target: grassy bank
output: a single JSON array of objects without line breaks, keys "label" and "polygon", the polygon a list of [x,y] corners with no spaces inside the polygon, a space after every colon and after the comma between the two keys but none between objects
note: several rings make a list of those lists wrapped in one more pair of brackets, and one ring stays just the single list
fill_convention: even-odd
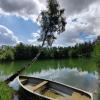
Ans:
[{"label": "grassy bank", "polygon": [[4,82],[0,82],[0,100],[12,100],[14,91],[6,84]]}]

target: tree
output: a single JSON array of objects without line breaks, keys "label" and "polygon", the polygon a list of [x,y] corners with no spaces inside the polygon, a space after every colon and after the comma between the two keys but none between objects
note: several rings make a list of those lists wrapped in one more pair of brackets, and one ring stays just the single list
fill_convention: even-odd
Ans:
[{"label": "tree", "polygon": [[24,58],[24,49],[25,47],[23,43],[19,43],[21,44],[17,44],[15,48],[15,59],[20,59]]},{"label": "tree", "polygon": [[43,10],[40,14],[40,16],[38,18],[39,21],[41,26],[41,36],[39,40],[41,41],[45,40],[50,47],[55,39],[56,39],[55,34],[55,33],[59,34],[63,32],[64,30],[65,32],[65,27],[66,23],[64,15],[64,11],[66,11],[64,9],[60,9],[60,7],[57,1],[55,0],[48,0],[48,3],[47,10]]},{"label": "tree", "polygon": [[40,24],[42,29],[41,32],[42,33],[41,36],[40,40],[44,41],[42,42],[42,46],[41,47],[39,51],[34,59],[32,59],[31,63],[30,63],[26,66],[22,68],[12,75],[12,76],[5,80],[6,83],[8,83],[14,79],[28,67],[30,67],[37,59],[40,55],[42,51],[42,49],[41,49],[44,45],[46,40],[49,46],[51,46],[55,38],[54,33],[60,34],[61,32],[65,31],[65,26],[66,24],[65,19],[63,15],[64,13],[64,9],[60,9],[59,6],[59,5],[56,0],[48,0],[48,5],[47,7],[48,9],[41,12],[40,17],[41,17],[40,20]]},{"label": "tree", "polygon": [[8,46],[7,45],[4,49],[0,50],[0,61],[7,61],[14,60],[14,49],[12,47]]}]

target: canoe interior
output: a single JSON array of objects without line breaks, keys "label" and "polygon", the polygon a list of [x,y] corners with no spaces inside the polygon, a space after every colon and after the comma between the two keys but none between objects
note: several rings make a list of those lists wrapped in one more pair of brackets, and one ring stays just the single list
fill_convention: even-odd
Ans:
[{"label": "canoe interior", "polygon": [[53,100],[91,100],[91,96],[88,94],[84,92],[74,89],[70,87],[65,86],[61,84],[50,81],[45,80],[37,78],[29,77],[20,76],[19,79],[22,85],[28,90],[29,90],[34,93],[37,93],[42,96],[49,98]]}]

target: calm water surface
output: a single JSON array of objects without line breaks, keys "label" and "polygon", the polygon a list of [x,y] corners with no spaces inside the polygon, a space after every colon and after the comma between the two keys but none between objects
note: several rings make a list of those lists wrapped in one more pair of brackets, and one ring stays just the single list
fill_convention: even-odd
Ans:
[{"label": "calm water surface", "polygon": [[[45,78],[48,79],[55,81],[56,81],[69,85],[82,89],[86,91],[94,93],[97,90],[98,86],[98,76],[96,64],[94,59],[89,59],[91,60],[87,59],[77,59],[72,60],[49,60],[37,61],[34,65],[33,63],[32,67],[27,69],[23,74],[26,75],[32,76]],[[5,79],[5,78],[13,73],[17,70],[24,66],[25,65],[31,61],[16,61],[18,62],[4,63],[0,63],[0,78],[1,80]],[[10,86],[14,87],[13,88],[18,90],[18,84],[17,80],[15,80],[9,84],[11,85]]]}]

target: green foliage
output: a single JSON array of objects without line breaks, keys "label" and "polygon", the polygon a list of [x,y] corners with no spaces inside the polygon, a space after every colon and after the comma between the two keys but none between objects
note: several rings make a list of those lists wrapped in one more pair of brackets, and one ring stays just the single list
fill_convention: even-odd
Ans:
[{"label": "green foliage", "polygon": [[64,13],[64,9],[60,9],[60,7],[57,1],[58,0],[48,0],[47,5],[48,3],[47,10],[42,11],[40,15],[42,17],[38,17],[41,18],[39,20],[41,27],[42,30],[41,31],[42,34],[41,35],[40,40],[46,40],[49,46],[50,45],[51,46],[53,42],[52,40],[56,39],[54,33],[58,33],[59,34],[63,32],[64,30],[65,32],[65,26],[66,24],[65,19],[63,15]]},{"label": "green foliage", "polygon": [[[40,59],[55,59],[72,58],[87,57],[91,57],[91,52],[92,54],[94,45],[91,43],[86,43],[82,44],[78,44],[73,47],[57,47],[47,48],[43,48],[43,50],[39,58]],[[25,45],[22,43],[19,44],[14,47],[7,47],[4,49],[0,50],[0,60],[3,61],[17,60],[21,60],[30,59],[34,58],[38,52],[40,47],[38,47],[30,45]]]},{"label": "green foliage", "polygon": [[97,41],[96,43],[95,41],[94,48],[93,56],[97,58],[95,59],[100,59],[100,41]]},{"label": "green foliage", "polygon": [[8,60],[6,61],[14,60],[14,49],[8,46],[7,46],[1,50],[0,51],[0,60],[3,61]]},{"label": "green foliage", "polygon": [[99,83],[98,87],[99,85],[97,96],[98,96],[98,100],[100,100],[100,35],[94,43],[94,46],[93,57],[95,57],[97,64],[98,71],[99,75]]},{"label": "green foliage", "polygon": [[2,82],[0,82],[0,100],[12,100],[12,95],[14,91],[9,87],[8,86],[8,85]]}]

